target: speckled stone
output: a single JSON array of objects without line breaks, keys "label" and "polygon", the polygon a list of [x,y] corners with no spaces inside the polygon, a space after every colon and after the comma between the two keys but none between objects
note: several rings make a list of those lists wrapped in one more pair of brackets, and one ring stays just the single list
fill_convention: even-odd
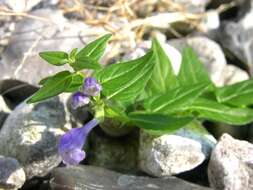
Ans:
[{"label": "speckled stone", "polygon": [[18,161],[16,159],[8,157],[0,156],[0,189],[4,189],[15,190],[21,187],[25,182],[26,178],[25,173],[23,169],[20,165]]},{"label": "speckled stone", "polygon": [[57,166],[62,161],[57,152],[58,137],[63,133],[62,128],[68,125],[67,120],[68,115],[65,111],[65,107],[58,97],[56,97],[37,104],[27,104],[24,102],[15,108],[11,113],[4,124],[0,132],[0,154],[2,155],[16,158],[23,167],[27,177],[29,179],[35,176],[43,176],[49,172],[53,168]]},{"label": "speckled stone", "polygon": [[208,168],[208,175],[210,184],[214,189],[219,190],[253,190],[253,144],[246,141],[237,140],[225,133],[220,139],[217,144],[212,153]]},{"label": "speckled stone", "polygon": [[151,135],[143,130],[140,131],[139,149],[139,153],[138,164],[140,169],[150,175],[159,177],[170,176],[175,174],[179,174],[190,170],[200,165],[210,154],[212,149],[215,145],[216,141],[213,136],[208,133],[201,125],[197,124],[193,124],[189,126],[181,129],[176,132],[171,134],[167,134],[160,136]]}]

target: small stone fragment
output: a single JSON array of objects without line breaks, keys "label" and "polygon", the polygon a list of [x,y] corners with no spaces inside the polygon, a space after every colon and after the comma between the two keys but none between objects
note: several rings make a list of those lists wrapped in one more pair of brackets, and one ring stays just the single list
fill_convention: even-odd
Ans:
[{"label": "small stone fragment", "polygon": [[0,189],[8,189],[15,190],[21,187],[25,182],[26,177],[23,168],[22,168],[17,160],[13,158],[9,157],[0,156]]},{"label": "small stone fragment", "polygon": [[208,170],[208,174],[209,180],[211,187],[217,190],[252,190],[253,188],[253,144],[246,141],[237,140],[225,133],[219,140],[211,155],[211,158],[209,162]]}]

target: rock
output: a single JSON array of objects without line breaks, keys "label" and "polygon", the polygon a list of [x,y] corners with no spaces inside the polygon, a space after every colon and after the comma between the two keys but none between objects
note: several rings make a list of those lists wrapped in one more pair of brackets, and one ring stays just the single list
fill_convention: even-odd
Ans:
[{"label": "rock", "polygon": [[33,94],[38,90],[38,87],[33,85],[16,80],[8,79],[10,80],[0,80],[0,93],[4,98],[6,102],[7,105],[12,109],[16,108],[15,107],[26,99]]},{"label": "rock", "polygon": [[220,139],[217,144],[212,153],[208,168],[208,175],[210,184],[214,189],[221,190],[227,190],[231,189],[236,190],[249,190],[253,189],[253,183],[252,179],[253,175],[253,144],[246,141],[242,141],[234,139],[228,134],[224,134]]},{"label": "rock", "polygon": [[10,110],[6,104],[2,96],[0,96],[0,129],[3,124],[8,115],[9,115],[10,111]]},{"label": "rock", "polygon": [[42,51],[58,50],[69,51],[74,48],[82,48],[85,42],[87,43],[96,38],[107,33],[103,28],[93,27],[86,25],[82,22],[74,21],[67,21],[64,17],[62,12],[58,10],[44,9],[39,9],[30,13],[43,19],[33,19],[25,18],[16,24],[16,27],[14,33],[16,34],[11,37],[9,45],[3,53],[2,58],[2,63],[0,63],[1,74],[0,79],[15,79],[32,84],[37,84],[39,80],[69,67],[66,66],[60,67],[53,66],[48,64],[39,57],[38,53]]},{"label": "rock", "polygon": [[174,5],[179,7],[177,8],[183,10],[184,10],[191,13],[201,13],[205,11],[205,8],[211,0],[196,0],[198,1],[194,0],[172,0],[172,3],[176,4]]},{"label": "rock", "polygon": [[26,12],[30,10],[35,6],[41,2],[43,0],[17,0],[19,1],[15,0],[4,0],[4,3],[12,9],[13,11],[18,12]]},{"label": "rock", "polygon": [[138,143],[138,134],[134,133],[130,134],[130,135],[118,138],[114,138],[107,136],[98,128],[92,132],[89,137],[89,151],[86,153],[88,154],[87,163],[90,165],[98,166],[124,173],[135,173],[137,170],[137,165]]},{"label": "rock", "polygon": [[249,76],[247,72],[233,65],[227,65],[224,70],[224,83],[225,85],[229,85],[249,79]]},{"label": "rock", "polygon": [[216,141],[199,123],[193,123],[188,126],[179,130],[172,134],[168,134],[160,136],[151,135],[141,129],[140,133],[139,152],[139,156],[138,160],[139,168],[150,175],[160,177],[173,175],[188,171],[196,167],[201,164],[204,160],[208,158],[212,149],[215,145]]},{"label": "rock", "polygon": [[196,37],[191,37],[182,39],[170,40],[168,43],[176,48],[182,52],[183,47],[189,46],[193,48],[194,50],[198,55],[200,60],[202,61],[206,68],[213,82],[218,86],[222,86],[224,83],[223,75],[223,71],[226,66],[226,60],[222,50],[220,46],[214,41],[213,41],[206,37],[202,36],[198,36]]},{"label": "rock", "polygon": [[203,187],[193,184],[187,182],[182,180],[175,177],[170,177],[167,179],[162,179],[156,178],[126,175],[105,169],[89,166],[76,166],[78,167],[57,168],[53,170],[52,175],[52,179],[50,183],[52,190],[63,189],[61,190],[78,189],[85,189],[90,190],[94,189],[105,190],[113,189],[124,190],[137,190],[141,189],[150,190],[159,189],[164,190],[168,189],[173,190],[212,190],[209,188]]},{"label": "rock", "polygon": [[65,112],[65,108],[62,101],[57,97],[45,101],[37,104],[26,104],[25,102],[16,107],[9,116],[5,122],[0,133],[0,154],[2,155],[16,158],[24,168],[27,178],[29,179],[35,176],[43,176],[49,172],[53,168],[57,166],[62,161],[57,152],[58,137],[64,133],[62,129],[65,127],[69,127],[67,121],[68,113]]},{"label": "rock", "polygon": [[25,182],[26,177],[23,168],[22,168],[17,160],[13,158],[8,157],[0,156],[0,189],[4,188],[5,189],[17,189],[21,187]]},{"label": "rock", "polygon": [[238,21],[226,21],[222,22],[220,29],[217,31],[216,36],[217,40],[220,42],[223,47],[223,48],[227,50],[227,54],[232,58],[236,58],[234,61],[238,63],[240,61],[247,67],[249,68],[251,75],[253,72],[253,56],[252,52],[253,44],[253,39],[252,35],[253,27],[252,21],[253,17],[253,1],[245,1],[244,6],[240,9],[239,10],[239,15],[241,16],[236,19]]}]

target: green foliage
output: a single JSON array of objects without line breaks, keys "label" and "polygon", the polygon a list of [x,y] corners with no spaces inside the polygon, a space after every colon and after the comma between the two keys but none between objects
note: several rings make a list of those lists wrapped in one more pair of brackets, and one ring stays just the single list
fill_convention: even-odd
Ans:
[{"label": "green foliage", "polygon": [[252,105],[253,103],[253,79],[251,79],[249,80],[243,81],[232,85],[219,88],[218,87],[216,91],[217,99],[220,103],[224,103],[229,104],[235,106],[245,106]]},{"label": "green foliage", "polygon": [[103,93],[107,99],[114,99],[118,101],[126,102],[134,100],[144,89],[147,83],[151,76],[153,69],[154,65],[153,52],[150,52],[142,57],[135,60],[130,61],[121,63],[113,64],[100,71],[96,75],[96,77],[100,83],[103,87]]},{"label": "green foliage", "polygon": [[170,61],[158,40],[153,39],[152,44],[152,48],[143,56],[134,60],[118,63],[103,67],[98,63],[105,50],[108,41],[112,35],[107,34],[88,44],[79,51],[76,47],[69,54],[61,51],[43,52],[39,55],[50,64],[58,66],[66,64],[72,67],[72,71],[63,71],[43,79],[38,83],[43,86],[28,100],[28,103],[38,102],[57,95],[64,92],[75,92],[81,90],[85,78],[82,72],[85,68],[93,70],[92,74],[103,87],[101,95],[92,99],[91,106],[94,110],[96,116],[101,120],[105,117],[114,119],[127,124],[133,124],[150,132],[156,134],[170,133],[197,120],[207,120],[235,125],[243,125],[253,121],[253,109],[249,107],[253,104],[253,80],[248,80],[232,85],[219,88],[216,88],[210,79],[204,66],[199,60],[197,56],[192,49],[188,47],[183,50],[181,67],[178,75],[175,75]]},{"label": "green foliage", "polygon": [[64,52],[60,51],[45,51],[47,52],[43,52],[39,53],[40,57],[42,58],[49,63],[56,66],[61,66],[67,63],[68,63],[68,54]]},{"label": "green foliage", "polygon": [[177,80],[176,75],[175,75],[170,61],[165,52],[162,48],[160,44],[157,39],[153,39],[152,49],[154,53],[155,57],[156,64],[155,64],[152,75],[147,85],[146,90],[150,96],[161,95],[159,94],[164,93],[170,89],[172,89],[177,86]]},{"label": "green foliage", "polygon": [[175,89],[173,89],[168,91],[164,94],[160,96],[152,98],[149,98],[145,103],[145,108],[151,112],[163,113],[165,114],[174,113],[184,109],[186,107],[191,104],[204,92],[208,89],[209,85],[208,83],[198,83],[198,84],[186,86],[181,86]]},{"label": "green foliage", "polygon": [[211,83],[210,79],[206,70],[205,70],[204,66],[199,60],[197,56],[191,48],[188,47],[183,49],[182,61],[178,76],[178,80],[181,86],[182,85],[192,85],[201,82],[206,82]]},{"label": "green foliage", "polygon": [[188,107],[188,109],[192,111],[197,112],[197,117],[200,118],[213,121],[230,124],[233,125],[244,125],[253,121],[253,110],[248,108],[238,108],[230,107],[226,105],[224,105],[215,101],[202,98],[198,98],[193,104]]},{"label": "green foliage", "polygon": [[160,114],[155,113],[141,112],[133,112],[128,115],[128,116],[131,121],[139,127],[144,129],[149,130],[149,132],[154,133],[163,131],[165,133],[169,133],[174,131],[182,127],[183,127],[192,121],[194,119],[191,117],[178,117]]},{"label": "green foliage", "polygon": [[97,61],[100,59],[104,52],[106,47],[106,45],[108,41],[111,37],[111,34],[107,34],[90,43],[83,48],[77,53],[76,57],[82,57],[87,56]]}]

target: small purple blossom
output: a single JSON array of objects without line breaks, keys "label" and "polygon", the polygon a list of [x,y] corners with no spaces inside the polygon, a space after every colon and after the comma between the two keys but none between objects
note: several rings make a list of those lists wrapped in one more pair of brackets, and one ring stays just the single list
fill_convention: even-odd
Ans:
[{"label": "small purple blossom", "polygon": [[82,127],[78,128],[74,128],[69,131],[62,136],[61,136],[58,147],[58,151],[60,155],[62,158],[64,164],[69,165],[78,165],[85,157],[85,153],[82,149],[85,142],[89,133],[94,127],[98,125],[98,121],[97,119],[93,119],[86,124]]},{"label": "small purple blossom", "polygon": [[85,95],[92,96],[97,96],[100,92],[102,90],[102,86],[98,83],[96,79],[92,77],[87,77],[84,82],[83,91]]},{"label": "small purple blossom", "polygon": [[72,102],[71,102],[74,109],[78,109],[76,108],[81,107],[88,104],[90,102],[90,98],[86,95],[81,92],[77,92],[73,94],[72,98]]}]

